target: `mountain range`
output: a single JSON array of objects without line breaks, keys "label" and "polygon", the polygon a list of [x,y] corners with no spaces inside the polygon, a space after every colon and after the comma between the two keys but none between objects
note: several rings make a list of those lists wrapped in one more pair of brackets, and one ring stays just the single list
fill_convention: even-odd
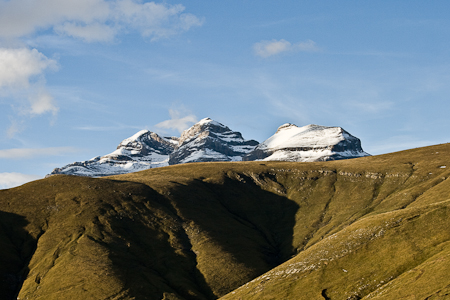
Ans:
[{"label": "mountain range", "polygon": [[156,133],[145,130],[140,131],[131,137],[122,141],[114,152],[104,156],[99,156],[87,161],[71,163],[61,168],[54,169],[50,175],[61,174],[97,177],[122,174],[158,167],[194,162],[227,161],[251,161],[256,160],[273,161],[321,161],[345,159],[370,155],[362,150],[360,140],[339,127],[330,127],[314,125],[299,127],[293,124],[285,124],[279,127],[275,134],[261,144],[254,140],[245,140],[240,132],[234,131],[224,125],[209,118],[205,118],[183,132],[180,137],[162,137]]}]

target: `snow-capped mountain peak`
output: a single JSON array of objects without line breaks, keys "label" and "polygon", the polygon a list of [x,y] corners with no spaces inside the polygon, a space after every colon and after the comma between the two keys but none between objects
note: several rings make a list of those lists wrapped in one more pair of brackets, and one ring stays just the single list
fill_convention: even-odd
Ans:
[{"label": "snow-capped mountain peak", "polygon": [[169,164],[175,164],[191,162],[210,161],[241,161],[243,156],[247,154],[254,149],[258,142],[253,140],[245,140],[239,132],[233,131],[228,127],[220,123],[209,118],[204,118],[190,128],[184,131],[181,135],[178,145],[170,156]]},{"label": "snow-capped mountain peak", "polygon": [[225,127],[227,127],[222,124],[218,122],[211,119],[212,118],[206,117],[208,118],[205,118],[196,123],[197,125],[212,124],[212,125]]},{"label": "snow-capped mountain peak", "polygon": [[330,127],[311,124],[306,126],[300,127],[290,123],[284,124],[277,129],[276,133],[261,144],[254,140],[245,140],[240,133],[210,118],[204,118],[182,133],[180,138],[172,137],[164,137],[148,130],[142,130],[130,137],[123,140],[112,153],[103,156],[99,156],[87,161],[77,162],[53,170],[51,174],[63,174],[95,177],[121,174],[143,170],[151,168],[191,162],[226,161],[257,160],[304,161],[318,161],[344,159],[370,155],[362,150],[360,140],[340,127]]},{"label": "snow-capped mountain peak", "polygon": [[329,127],[311,124],[306,126],[300,127],[293,124],[285,124],[279,128],[275,134],[260,145],[259,147],[264,147],[272,149],[276,149],[294,147],[314,147],[312,148],[324,147],[336,144],[345,139],[342,128],[338,127]]},{"label": "snow-capped mountain peak", "polygon": [[111,153],[104,156],[99,156],[87,161],[71,163],[61,168],[54,169],[51,174],[62,174],[86,176],[92,176],[96,177],[128,173],[148,169],[153,167],[168,166],[169,155],[178,143],[176,138],[164,138],[153,132],[146,130],[142,130],[132,136],[124,140],[118,145],[116,150]]},{"label": "snow-capped mountain peak", "polygon": [[194,138],[197,138],[200,133],[203,137],[208,135],[209,132],[219,133],[221,132],[232,131],[228,127],[224,125],[209,118],[204,118],[182,133],[179,140],[179,146],[182,146],[186,142],[188,142]]},{"label": "snow-capped mountain peak", "polygon": [[284,124],[279,127],[278,128],[276,132],[277,133],[283,130],[286,130],[293,127],[298,127],[294,124],[290,123],[285,123],[287,124]]},{"label": "snow-capped mountain peak", "polygon": [[293,124],[284,124],[278,128],[275,134],[259,145],[250,153],[243,160],[271,160],[294,161],[312,161],[333,160],[358,157],[367,156],[368,154],[362,150],[360,140],[350,134],[340,127],[330,127],[311,124],[306,126],[300,127]]},{"label": "snow-capped mountain peak", "polygon": [[152,133],[148,130],[141,130],[132,136],[122,141],[121,144],[127,143],[130,142],[139,140],[144,136],[150,133]]}]

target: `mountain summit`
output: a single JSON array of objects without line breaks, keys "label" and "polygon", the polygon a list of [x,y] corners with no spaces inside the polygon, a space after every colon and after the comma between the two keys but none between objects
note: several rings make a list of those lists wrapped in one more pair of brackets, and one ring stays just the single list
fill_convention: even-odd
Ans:
[{"label": "mountain summit", "polygon": [[243,160],[253,161],[254,160],[277,161],[301,161],[305,162],[318,161],[336,160],[368,156],[369,154],[363,151],[360,140],[349,133],[340,127],[328,127],[311,124],[303,127],[299,127],[293,124],[285,124],[280,126],[274,135],[259,145],[250,153],[243,158]]},{"label": "mountain summit", "polygon": [[243,156],[247,154],[257,146],[258,142],[254,140],[244,140],[240,132],[233,131],[226,126],[209,118],[205,118],[187,130],[183,132],[174,151],[170,156],[169,163],[170,165],[183,163],[194,162],[223,161],[241,161]]},{"label": "mountain summit", "polygon": [[97,177],[122,174],[139,171],[152,168],[191,162],[224,161],[241,161],[243,156],[251,152],[259,143],[254,140],[245,140],[240,132],[233,131],[228,127],[209,118],[205,118],[183,132],[180,138],[172,137],[163,137],[151,131],[143,130],[122,141],[114,152],[104,156],[99,156],[87,161],[71,163],[61,168],[54,169],[50,175],[61,174]]},{"label": "mountain summit", "polygon": [[61,174],[98,177],[105,176],[129,173],[162,166],[167,166],[169,155],[178,143],[177,138],[164,138],[153,132],[147,130],[143,130],[124,140],[120,143],[115,151],[104,156],[99,156],[87,161],[71,163],[61,168],[54,169],[50,175]]},{"label": "mountain summit", "polygon": [[293,124],[285,124],[279,127],[275,134],[261,144],[254,140],[245,140],[240,132],[234,131],[222,124],[209,118],[204,118],[190,128],[184,131],[179,138],[173,137],[163,137],[151,131],[143,130],[122,141],[114,152],[104,156],[99,156],[87,161],[73,163],[60,168],[54,169],[50,175],[61,174],[97,177],[122,174],[158,167],[194,162],[229,161],[277,160],[282,161],[320,161],[346,159],[370,155],[362,150],[360,140],[340,127],[330,127],[315,125],[299,127]]}]

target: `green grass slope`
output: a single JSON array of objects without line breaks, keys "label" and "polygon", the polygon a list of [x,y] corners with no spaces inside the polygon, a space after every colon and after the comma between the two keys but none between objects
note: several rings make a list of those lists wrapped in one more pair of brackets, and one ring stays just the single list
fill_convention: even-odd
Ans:
[{"label": "green grass slope", "polygon": [[0,191],[0,299],[139,299],[296,299],[446,299],[450,293],[450,223],[449,219],[450,191],[450,145],[446,144],[378,156],[350,160],[314,163],[260,162],[186,164],[100,179],[65,176],[55,176],[12,189]]}]

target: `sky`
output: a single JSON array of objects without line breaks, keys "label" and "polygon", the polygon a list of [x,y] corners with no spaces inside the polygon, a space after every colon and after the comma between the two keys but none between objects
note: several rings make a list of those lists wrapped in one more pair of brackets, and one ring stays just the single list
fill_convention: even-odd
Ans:
[{"label": "sky", "polygon": [[363,149],[373,155],[450,142],[450,0],[418,1],[413,0],[371,1],[232,0],[220,1],[180,0],[157,2],[135,0],[0,0],[0,190],[44,177],[57,167],[111,153],[122,140],[145,128],[165,136],[176,136],[199,120],[209,117],[243,134],[244,138],[264,142],[283,124],[339,126],[361,139]]}]

